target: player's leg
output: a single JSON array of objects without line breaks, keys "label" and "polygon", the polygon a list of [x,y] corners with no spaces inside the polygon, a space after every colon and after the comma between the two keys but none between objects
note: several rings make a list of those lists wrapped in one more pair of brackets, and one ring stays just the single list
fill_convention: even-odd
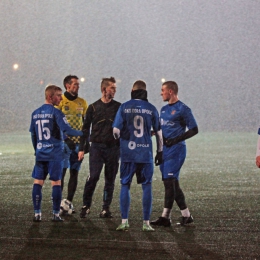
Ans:
[{"label": "player's leg", "polygon": [[175,182],[179,179],[180,170],[184,162],[186,155],[186,146],[182,144],[178,144],[174,146],[174,151],[171,151],[171,155],[170,158],[166,160],[160,165],[160,169],[162,173],[162,177],[165,189],[164,206],[164,208],[161,217],[160,217],[156,220],[151,222],[152,225],[158,225],[168,227],[166,226],[171,226],[171,213],[176,194],[175,186]]},{"label": "player's leg", "polygon": [[186,204],[185,197],[185,196],[179,184],[179,176],[181,168],[185,160],[186,156],[186,146],[184,145],[180,145],[178,149],[178,157],[179,167],[180,167],[178,175],[175,175],[176,179],[175,184],[175,199],[176,203],[180,209],[181,211],[182,216],[179,224],[184,225],[188,224],[193,222],[193,218]]},{"label": "player's leg", "polygon": [[32,198],[34,210],[34,216],[33,221],[36,222],[40,222],[42,213],[41,212],[42,192],[42,187],[44,183],[45,177],[46,179],[47,171],[46,162],[38,162],[36,161],[32,174],[32,178],[34,178],[34,182],[32,190]]},{"label": "player's leg", "polygon": [[121,162],[120,169],[121,188],[120,193],[120,206],[121,216],[122,220],[120,225],[118,226],[116,230],[119,231],[127,231],[129,228],[128,217],[129,219],[130,201],[131,203],[130,188],[131,182],[136,169],[134,163],[127,163]]},{"label": "player's leg", "polygon": [[48,163],[48,170],[50,177],[52,188],[52,203],[53,217],[52,221],[58,222],[62,222],[64,220],[59,216],[61,200],[62,198],[61,181],[63,165],[63,162],[57,161],[53,161]]},{"label": "player's leg", "polygon": [[92,199],[96,186],[97,183],[100,177],[101,172],[103,167],[104,160],[103,159],[102,152],[102,148],[99,144],[95,143],[92,143],[90,147],[89,158],[89,175],[86,181],[84,189],[83,198],[83,206],[81,210],[80,217],[82,218],[86,218],[87,214],[89,214],[91,205],[92,203]]},{"label": "player's leg", "polygon": [[162,175],[163,182],[165,190],[164,201],[164,207],[163,211],[161,215],[158,219],[151,221],[151,225],[154,225],[167,227],[171,226],[171,213],[174,201],[175,193],[174,179],[172,175],[169,176],[168,173],[171,172],[171,165],[175,162],[172,160],[168,160],[163,162],[160,166],[160,168]]},{"label": "player's leg", "polygon": [[188,208],[185,200],[185,196],[181,188],[180,187],[179,182],[180,181],[176,180],[175,185],[176,194],[175,199],[176,203],[180,209],[181,211],[182,216],[180,222],[181,225],[185,225],[193,222],[193,218]]},{"label": "player's leg", "polygon": [[[154,168],[153,164],[152,163],[148,163],[146,164],[138,164],[137,167],[140,171],[144,177],[145,180],[142,182],[143,198],[142,196],[143,214],[143,231],[155,231],[150,225],[150,217],[152,209],[152,179]],[[141,166],[142,170],[140,170],[139,166]]]},{"label": "player's leg", "polygon": [[119,158],[120,154],[119,147],[117,146],[112,146],[114,147],[107,148],[105,152],[105,157],[104,159],[105,163],[105,167],[104,172],[105,182],[103,194],[103,203],[102,210],[100,214],[100,217],[105,218],[110,218],[112,217],[112,213],[110,211],[110,207],[113,197],[115,182],[116,176],[118,171],[119,163]]},{"label": "player's leg", "polygon": [[78,176],[82,161],[78,161],[78,149],[79,145],[77,143],[75,150],[71,151],[70,158],[70,176],[68,184],[68,188],[67,201],[68,199],[71,203],[72,202],[77,188],[78,182]]}]

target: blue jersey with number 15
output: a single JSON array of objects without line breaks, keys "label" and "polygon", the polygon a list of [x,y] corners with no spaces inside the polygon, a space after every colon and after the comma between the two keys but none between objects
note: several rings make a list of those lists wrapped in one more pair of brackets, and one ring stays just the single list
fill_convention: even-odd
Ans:
[{"label": "blue jersey with number 15", "polygon": [[83,132],[76,130],[72,129],[69,125],[64,114],[59,110],[53,106],[49,104],[44,104],[33,112],[31,118],[31,123],[29,131],[31,132],[33,145],[35,150],[36,161],[59,161],[63,160],[63,151],[64,147],[63,138],[63,131],[68,135],[77,136],[81,136]]},{"label": "blue jersey with number 15", "polygon": [[120,156],[122,162],[149,163],[153,162],[152,142],[151,135],[151,128],[156,132],[160,130],[159,115],[157,110],[152,104],[147,101],[136,99],[132,99],[124,103],[120,107],[116,115],[113,125],[113,127],[120,129]]}]

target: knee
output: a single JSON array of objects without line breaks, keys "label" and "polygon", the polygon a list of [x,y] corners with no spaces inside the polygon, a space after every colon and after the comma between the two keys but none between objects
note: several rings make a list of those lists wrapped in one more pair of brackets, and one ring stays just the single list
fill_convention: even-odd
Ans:
[{"label": "knee", "polygon": [[44,180],[34,179],[34,184],[38,184],[42,186],[43,186],[44,182]]},{"label": "knee", "polygon": [[51,185],[54,186],[61,186],[61,180],[57,180],[59,181],[51,181]]}]

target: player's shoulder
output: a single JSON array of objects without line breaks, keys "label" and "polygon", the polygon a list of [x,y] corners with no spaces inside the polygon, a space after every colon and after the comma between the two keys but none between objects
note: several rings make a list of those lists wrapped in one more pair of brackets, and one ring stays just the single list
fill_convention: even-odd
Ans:
[{"label": "player's shoulder", "polygon": [[119,107],[121,104],[121,102],[119,102],[113,99],[112,102],[114,105]]},{"label": "player's shoulder", "polygon": [[155,105],[151,104],[153,103],[147,102],[147,106],[152,107],[150,108],[157,111],[157,107],[156,109]]},{"label": "player's shoulder", "polygon": [[61,117],[65,117],[64,113],[58,108],[57,107],[53,107],[53,112],[56,116]]},{"label": "player's shoulder", "polygon": [[99,99],[89,105],[91,107],[95,107],[99,105],[102,105],[104,103],[100,100],[102,99]]},{"label": "player's shoulder", "polygon": [[183,102],[179,100],[178,103],[179,107],[184,110],[191,110],[190,107]]},{"label": "player's shoulder", "polygon": [[87,101],[83,98],[78,96],[77,99],[79,101],[83,103],[87,103]]}]

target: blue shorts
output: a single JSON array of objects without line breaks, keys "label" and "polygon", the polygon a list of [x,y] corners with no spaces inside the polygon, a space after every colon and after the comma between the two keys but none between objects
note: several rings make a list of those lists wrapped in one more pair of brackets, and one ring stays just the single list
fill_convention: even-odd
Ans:
[{"label": "blue shorts", "polygon": [[81,164],[83,160],[79,161],[78,162],[78,158],[79,144],[76,144],[76,149],[71,151],[66,143],[64,143],[64,168],[68,168],[73,169],[79,171],[81,166]]},{"label": "blue shorts", "polygon": [[171,153],[170,157],[169,157],[165,160],[163,162],[160,166],[160,170],[162,174],[162,179],[177,178],[175,179],[179,180],[179,176],[181,168],[185,160],[186,156],[186,146],[184,145],[178,145],[174,151],[174,153]]},{"label": "blue shorts", "polygon": [[143,163],[125,162],[121,162],[120,169],[120,174],[121,184],[124,185],[131,184],[132,180],[133,177],[136,172],[137,168],[141,171],[142,176],[146,177],[145,178],[145,181],[141,183],[143,184],[147,184],[152,183],[152,180],[154,169],[153,163]]},{"label": "blue shorts", "polygon": [[63,161],[36,161],[32,174],[32,177],[35,179],[41,180],[45,180],[48,174],[50,175],[49,179],[53,181],[56,181],[61,180],[62,174],[63,165]]}]

